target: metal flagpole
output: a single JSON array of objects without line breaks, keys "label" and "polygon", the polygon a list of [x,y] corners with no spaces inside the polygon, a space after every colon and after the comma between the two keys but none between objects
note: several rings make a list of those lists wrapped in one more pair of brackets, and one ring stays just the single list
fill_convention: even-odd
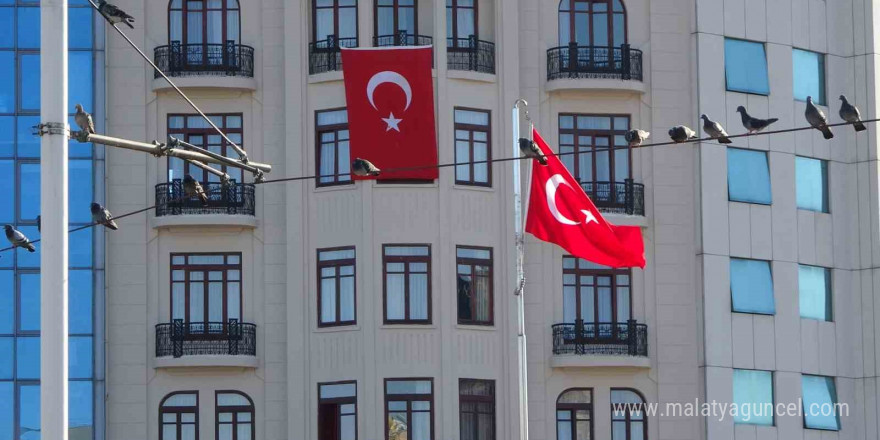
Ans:
[{"label": "metal flagpole", "polygon": [[[524,241],[521,184],[521,160],[513,160],[514,213],[516,254],[516,292],[518,307],[518,357],[520,421],[520,440],[528,440],[528,402],[527,353],[524,312],[525,308],[524,299],[524,286],[525,282],[523,265],[524,255]],[[515,103],[512,110],[513,138],[513,157],[521,156],[519,149],[520,127],[520,104],[524,107],[528,105],[524,99],[518,99]]]},{"label": "metal flagpole", "polygon": [[39,133],[41,137],[41,189],[40,302],[41,306],[40,433],[43,439],[68,440],[68,233],[68,123],[68,41],[67,0],[42,0],[40,5],[41,23],[41,99],[41,121]]}]

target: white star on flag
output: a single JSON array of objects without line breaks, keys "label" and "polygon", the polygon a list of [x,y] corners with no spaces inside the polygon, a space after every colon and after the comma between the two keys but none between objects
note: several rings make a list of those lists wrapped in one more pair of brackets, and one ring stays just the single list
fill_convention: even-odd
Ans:
[{"label": "white star on flag", "polygon": [[400,131],[398,124],[403,120],[401,119],[396,119],[392,112],[390,112],[389,118],[381,118],[387,125],[386,132],[392,130]]}]

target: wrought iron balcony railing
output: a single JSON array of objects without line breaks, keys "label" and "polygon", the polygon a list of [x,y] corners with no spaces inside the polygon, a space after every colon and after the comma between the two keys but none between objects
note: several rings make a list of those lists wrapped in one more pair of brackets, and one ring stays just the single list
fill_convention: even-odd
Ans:
[{"label": "wrought iron balcony railing", "polygon": [[338,38],[332,35],[323,40],[315,42],[309,43],[309,74],[316,74],[340,70],[342,70],[342,64],[340,47],[349,48],[358,46],[357,38]]},{"label": "wrought iron balcony railing", "polygon": [[187,197],[184,192],[183,183],[178,178],[169,183],[161,183],[156,186],[155,201],[156,209],[155,213],[156,217],[163,216],[189,214],[204,214],[255,215],[255,186],[251,184],[232,182],[226,185],[219,183],[205,183],[201,184],[208,198],[207,204],[203,204],[197,197]]},{"label": "wrought iron balcony railing", "polygon": [[642,81],[642,52],[637,49],[632,49],[628,44],[624,44],[619,47],[595,46],[580,46],[576,43],[572,43],[567,46],[563,46],[547,49],[547,76],[548,80],[567,78],[605,78]]},{"label": "wrought iron balcony railing", "polygon": [[624,355],[648,357],[647,325],[639,324],[634,320],[630,320],[624,323],[586,323],[578,319],[575,323],[556,324],[552,326],[553,342],[553,354],[602,355]]},{"label": "wrought iron balcony railing", "polygon": [[[254,73],[254,49],[249,46],[239,44],[231,40],[221,44],[183,44],[179,41],[173,41],[168,45],[156,47],[154,51],[154,63],[169,76],[186,76],[211,75],[253,77]],[[159,78],[159,73],[155,72],[154,77]]]},{"label": "wrought iron balcony railing", "polygon": [[644,216],[644,184],[636,183],[631,179],[625,179],[625,182],[581,182],[581,186],[600,211],[606,213],[634,215]]},{"label": "wrought iron balcony railing", "polygon": [[428,46],[432,45],[432,37],[428,36],[410,34],[402,31],[395,34],[374,36],[373,39],[373,46],[376,47],[401,46]]},{"label": "wrought iron balcony railing", "polygon": [[176,319],[171,323],[156,324],[156,357],[166,357],[170,356],[177,358],[184,356],[203,355],[231,355],[256,356],[256,325],[247,323],[241,323],[232,318],[227,322],[204,322],[194,323]]},{"label": "wrought iron balcony railing", "polygon": [[495,45],[491,42],[476,39],[472,34],[469,38],[447,38],[447,55],[448,69],[453,70],[459,70],[472,71],[491,74],[495,74]]}]

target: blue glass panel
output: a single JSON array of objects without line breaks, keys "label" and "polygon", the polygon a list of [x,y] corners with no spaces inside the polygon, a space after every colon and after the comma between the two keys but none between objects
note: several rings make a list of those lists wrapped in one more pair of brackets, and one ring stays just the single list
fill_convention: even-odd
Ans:
[{"label": "blue glass panel", "polygon": [[799,265],[798,281],[800,312],[800,316],[804,318],[828,321],[832,321],[832,299],[830,279],[830,270],[825,268],[812,266]]},{"label": "blue glass panel", "polygon": [[68,42],[69,48],[88,49],[92,47],[93,29],[92,8],[68,8]]},{"label": "blue glass panel", "polygon": [[40,108],[40,59],[38,54],[20,54],[21,83],[19,88],[20,98],[21,110],[38,111]]},{"label": "blue glass panel", "polygon": [[87,223],[91,222],[90,204],[93,200],[92,165],[92,161],[88,160],[70,160],[68,166],[69,172],[68,176],[69,190],[68,194],[69,212],[69,223]]},{"label": "blue glass panel", "polygon": [[[17,263],[19,267],[38,268],[40,264],[41,245],[37,242],[35,245],[36,252],[31,253],[21,248],[16,248],[16,253]],[[27,236],[32,241],[41,238],[36,226],[23,226],[19,225],[17,229]],[[0,258],[0,262],[4,259]]]},{"label": "blue glass panel", "polygon": [[731,148],[727,148],[728,168],[728,184],[729,200],[741,202],[765,204],[770,204],[772,200],[768,161],[766,152]]},{"label": "blue glass panel", "polygon": [[[0,198],[0,223],[5,224],[9,224],[14,223],[14,205],[15,197],[9,195],[14,195],[15,179],[13,178],[15,169],[13,160],[0,160],[0,176],[9,176],[6,178],[0,178],[0,194],[5,194],[8,196]],[[0,261],[0,265],[6,265],[3,263],[11,263],[11,261],[4,262]],[[8,258],[6,260],[12,260]]]},{"label": "blue glass panel", "polygon": [[740,424],[748,424],[772,426],[774,418],[772,373],[768,371],[733,369],[733,401],[739,410],[734,417],[734,422]]},{"label": "blue glass panel", "polygon": [[14,386],[13,382],[0,382],[0,440],[13,440],[14,422]]},{"label": "blue glass panel", "polygon": [[14,8],[8,7],[2,7],[0,10],[0,29],[4,29],[6,31],[0,33],[0,48],[12,48],[14,45],[14,33],[12,32],[14,21]]},{"label": "blue glass panel", "polygon": [[40,331],[40,275],[37,273],[19,273],[19,330],[24,331]]},{"label": "blue glass panel", "polygon": [[40,211],[40,165],[37,163],[19,163],[20,180],[19,191],[19,211],[21,219],[35,219]]},{"label": "blue glass panel", "polygon": [[17,152],[19,157],[31,157],[36,158],[40,156],[40,137],[33,135],[33,127],[40,123],[39,116],[18,116],[16,123],[16,136]]},{"label": "blue glass panel", "polygon": [[[9,336],[7,337],[0,337],[0,380],[12,380],[14,371],[13,367],[14,351],[14,337]],[[2,438],[1,434],[0,438]]]},{"label": "blue glass panel", "polygon": [[35,336],[33,337],[25,337],[21,336],[16,339],[16,355],[17,379],[39,379],[40,373],[40,338]]},{"label": "blue glass panel", "polygon": [[71,270],[69,273],[69,302],[68,306],[69,316],[69,325],[68,330],[70,334],[90,334],[94,331],[92,325],[93,317],[92,307],[93,305],[93,282],[92,271],[88,270]]},{"label": "blue glass panel", "polygon": [[[14,280],[14,272],[10,270],[0,270],[0,334],[4,334],[8,335],[14,333],[14,311],[15,313],[14,302],[15,289]],[[0,352],[0,358],[4,354]],[[8,257],[6,259],[13,259]]]},{"label": "blue glass panel", "polygon": [[770,265],[767,261],[730,258],[730,276],[732,303],[732,308],[734,312],[765,314],[775,314],[775,303]]},{"label": "blue glass panel", "polygon": [[15,135],[15,118],[11,116],[2,116],[0,119],[0,157],[12,157],[13,155],[15,143],[14,139]]},{"label": "blue glass panel", "polygon": [[824,55],[814,52],[806,51],[798,49],[793,49],[792,53],[793,69],[793,93],[796,100],[806,101],[807,96],[811,96],[816,104],[826,104],[825,89],[825,76]]},{"label": "blue glass panel", "polygon": [[804,414],[804,427],[811,429],[817,429],[838,431],[840,428],[838,409],[833,406],[837,404],[837,398],[835,384],[833,378],[820,376],[802,375],[803,408]]},{"label": "blue glass panel", "polygon": [[69,355],[68,375],[70,379],[88,379],[92,377],[92,368],[93,352],[92,337],[77,336],[68,338],[69,343],[68,347]]},{"label": "blue glass panel", "polygon": [[17,26],[18,48],[38,49],[40,46],[40,15],[39,8],[35,7],[17,7]]},{"label": "blue glass panel", "polygon": [[83,105],[87,112],[91,112],[93,97],[93,56],[91,51],[69,51],[69,58],[68,97],[69,113],[75,113],[75,104],[79,103]]},{"label": "blue glass panel", "polygon": [[89,228],[69,234],[69,267],[92,267],[92,239],[94,228]]},{"label": "blue glass panel", "polygon": [[19,425],[20,435],[19,440],[36,440],[40,439],[40,386],[28,384],[19,386]]},{"label": "blue glass panel", "polygon": [[15,53],[11,51],[0,51],[0,113],[11,113],[15,112],[15,102],[14,93],[16,81],[15,68]]},{"label": "blue glass panel", "polygon": [[829,208],[828,197],[827,166],[827,162],[822,160],[814,159],[803,157],[796,157],[796,192],[797,208],[821,212],[828,212]]},{"label": "blue glass panel", "polygon": [[769,95],[769,84],[767,70],[767,63],[764,44],[727,38],[725,42],[725,70],[727,90],[765,95]]},{"label": "blue glass panel", "polygon": [[69,394],[68,398],[69,408],[68,418],[69,430],[69,438],[72,440],[77,439],[92,439],[94,427],[93,416],[93,383],[90,381],[69,381]]}]

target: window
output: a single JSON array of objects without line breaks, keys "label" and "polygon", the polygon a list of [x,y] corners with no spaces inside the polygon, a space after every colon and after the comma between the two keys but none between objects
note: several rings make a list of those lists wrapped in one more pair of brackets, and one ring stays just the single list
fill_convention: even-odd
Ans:
[{"label": "window", "polygon": [[614,269],[571,256],[564,256],[563,261],[563,311],[565,323],[574,323],[581,320],[587,323],[613,323],[622,324],[631,319],[631,269]]},{"label": "window", "polygon": [[479,0],[446,0],[447,46],[453,48],[470,48],[470,37],[479,38],[478,32],[477,17]]},{"label": "window", "polygon": [[[171,114],[168,118],[168,135],[213,152],[237,160],[241,156],[199,115],[193,115]],[[204,183],[220,183],[219,177],[178,158],[168,157],[168,181],[181,180],[187,173],[197,180]],[[242,138],[243,134],[241,114],[213,114],[208,116],[214,124],[224,132],[231,141],[242,147]],[[243,182],[242,169],[216,164],[210,165],[224,172],[237,182]]]},{"label": "window", "polygon": [[611,388],[612,435],[612,440],[646,440],[647,436],[645,408],[645,402],[641,395],[636,391],[628,389],[619,389]]},{"label": "window", "polygon": [[796,100],[805,101],[808,96],[812,97],[815,104],[820,105],[826,105],[825,86],[825,66],[824,55],[819,53],[797,49],[793,49],[792,53],[793,71],[793,95]]},{"label": "window", "polygon": [[796,192],[797,208],[802,209],[826,213],[829,212],[828,190],[827,161],[797,156],[796,159]]},{"label": "window", "polygon": [[225,44],[239,44],[240,36],[240,9],[238,0],[171,0],[169,7],[169,45],[182,44],[182,58],[189,65],[197,64],[224,66]]},{"label": "window", "polygon": [[570,389],[564,392],[558,397],[556,405],[557,440],[589,440],[593,439],[592,416],[593,411],[592,404],[592,388],[584,388],[582,389]]},{"label": "window", "polygon": [[317,159],[316,166],[318,186],[326,186],[353,183],[350,175],[349,132],[346,108],[336,110],[320,111],[316,113],[316,133]]},{"label": "window", "polygon": [[732,303],[733,312],[775,315],[775,303],[770,263],[767,261],[730,258],[730,276]]},{"label": "window", "polygon": [[160,440],[198,440],[198,392],[177,392],[167,395],[160,404]]},{"label": "window", "polygon": [[769,95],[769,84],[767,70],[767,63],[764,44],[755,42],[726,38],[724,49],[726,88],[731,91],[765,95]]},{"label": "window", "polygon": [[773,377],[771,372],[767,371],[753,370],[733,369],[733,401],[739,410],[734,417],[734,423],[772,426],[774,422],[774,408]]},{"label": "window", "polygon": [[346,44],[345,47],[352,47],[357,46],[357,0],[312,0],[313,19],[312,30],[313,42],[340,39],[346,39],[355,43],[350,45]]},{"label": "window", "polygon": [[172,320],[181,320],[188,324],[189,333],[194,334],[198,333],[213,334],[226,332],[226,323],[232,320],[241,320],[242,312],[241,271],[241,253],[217,253],[215,254],[171,254],[171,316]]},{"label": "window", "polygon": [[494,380],[460,379],[459,384],[460,436],[460,440],[495,440],[495,384]]},{"label": "window", "polygon": [[433,440],[433,383],[432,379],[385,379],[386,430],[387,434],[386,440]]},{"label": "window", "polygon": [[804,427],[808,429],[815,429],[836,431],[840,430],[839,409],[834,378],[821,376],[802,375],[802,383]]},{"label": "window", "polygon": [[625,193],[623,182],[631,178],[631,150],[624,137],[629,127],[629,117],[624,115],[588,115],[560,114],[559,119],[559,147],[560,159],[576,180],[581,183],[584,190],[598,206],[621,205],[625,203]]},{"label": "window", "polygon": [[346,247],[345,248],[323,249],[318,249],[318,273],[319,281],[318,304],[319,326],[352,325],[356,323],[355,274],[355,247]]},{"label": "window", "polygon": [[254,420],[255,411],[252,400],[245,394],[235,391],[218,391],[215,396],[216,400],[216,440],[251,440],[255,439]]},{"label": "window", "polygon": [[318,384],[319,401],[318,416],[318,440],[357,440],[357,386],[355,381],[343,381],[345,382]]},{"label": "window", "polygon": [[728,170],[728,192],[730,201],[761,204],[771,204],[772,199],[768,160],[766,152],[732,148],[727,148]]},{"label": "window", "polygon": [[815,266],[799,265],[798,280],[799,292],[800,314],[801,318],[814,319],[829,322],[833,320],[832,308],[831,277],[830,269]]},{"label": "window", "polygon": [[456,249],[457,262],[458,318],[459,324],[468,324],[493,325],[493,277],[492,268],[493,264],[491,248],[482,248],[459,246]]},{"label": "window", "polygon": [[626,13],[623,3],[619,0],[561,0],[559,4],[559,18],[558,22],[559,36],[559,46],[566,46],[575,42],[578,46],[617,47],[627,42]]},{"label": "window", "polygon": [[456,183],[466,185],[491,186],[491,168],[488,162],[482,163],[472,163],[476,161],[487,161],[491,160],[489,111],[485,111],[456,108],[454,112],[455,124],[455,160],[457,164],[455,172]]},{"label": "window", "polygon": [[[375,5],[375,15],[376,15],[374,32],[377,39],[391,37],[403,32],[408,36],[414,36],[418,35],[418,25],[417,14],[418,0],[376,0]],[[401,42],[402,45],[407,42]]]},{"label": "window", "polygon": [[429,245],[383,245],[383,252],[385,309],[385,323],[406,323],[429,324],[431,320],[431,289],[430,282],[431,278],[430,265],[431,254]]}]

